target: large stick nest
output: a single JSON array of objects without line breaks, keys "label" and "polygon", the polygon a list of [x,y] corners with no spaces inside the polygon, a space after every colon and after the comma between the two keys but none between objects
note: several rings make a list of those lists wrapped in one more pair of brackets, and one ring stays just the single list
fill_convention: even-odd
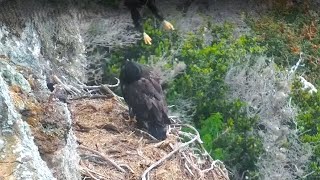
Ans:
[{"label": "large stick nest", "polygon": [[[114,98],[99,98],[97,99],[80,99],[71,101],[70,107],[74,121],[74,127],[79,144],[79,153],[81,157],[80,167],[82,171],[83,179],[177,179],[228,179],[227,172],[223,164],[219,161],[214,161],[202,147],[199,134],[192,126],[182,125],[170,126],[168,137],[165,141],[160,142],[155,140],[146,133],[136,129],[134,120],[130,120],[128,114],[127,109]],[[182,131],[182,126],[190,130],[187,132]]]}]

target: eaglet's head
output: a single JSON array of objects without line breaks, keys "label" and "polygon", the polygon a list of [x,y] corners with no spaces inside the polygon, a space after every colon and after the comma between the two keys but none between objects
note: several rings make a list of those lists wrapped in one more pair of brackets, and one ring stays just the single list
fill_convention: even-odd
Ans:
[{"label": "eaglet's head", "polygon": [[120,81],[123,81],[121,82],[129,84],[140,79],[141,77],[142,70],[140,65],[138,63],[131,61],[126,60],[121,69],[120,76]]}]

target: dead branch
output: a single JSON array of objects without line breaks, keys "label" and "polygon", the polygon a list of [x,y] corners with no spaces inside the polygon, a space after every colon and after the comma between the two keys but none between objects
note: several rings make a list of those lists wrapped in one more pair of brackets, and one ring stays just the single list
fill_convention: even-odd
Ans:
[{"label": "dead branch", "polygon": [[107,86],[102,85],[102,88],[105,90],[110,94],[114,96],[119,103],[120,106],[125,109],[128,110],[128,108],[125,104],[124,106],[122,99],[123,101],[124,98],[117,95]]},{"label": "dead branch", "polygon": [[[196,133],[197,140],[201,145],[203,143],[200,136],[199,132],[196,130],[198,129],[196,129],[192,126],[188,124],[171,124],[174,126],[181,126],[179,127],[183,126],[191,129]],[[180,132],[182,132],[181,130]]]},{"label": "dead branch", "polygon": [[115,87],[119,86],[120,82],[121,81],[117,78],[115,78],[117,81],[117,83],[113,85],[105,84],[97,86],[87,86],[82,84],[78,86],[82,89],[86,89],[90,90],[95,89],[102,89],[106,91],[110,94],[114,96],[114,98],[115,96],[117,100],[121,100],[118,102],[122,103],[123,98],[117,95],[111,90],[110,89],[111,87]]},{"label": "dead branch", "polygon": [[68,100],[76,100],[88,98],[93,99],[105,98],[108,99],[113,97],[114,96],[106,95],[100,95],[97,94],[93,95],[88,95],[77,97],[71,98]]},{"label": "dead branch", "polygon": [[102,89],[103,86],[106,86],[110,88],[114,87],[118,87],[120,83],[120,80],[118,78],[114,78],[117,80],[117,83],[112,85],[106,84],[101,85],[97,86],[87,86],[83,84],[80,86],[81,88],[86,89]]},{"label": "dead branch", "polygon": [[181,153],[185,160],[186,160],[186,164],[187,163],[194,169],[199,173],[201,173],[201,171],[198,167],[197,168],[193,162],[191,162],[191,161],[183,151],[182,153]]},{"label": "dead branch", "polygon": [[145,170],[141,177],[142,179],[143,180],[148,180],[148,177],[147,176],[152,169],[158,166],[166,160],[168,159],[174,154],[180,150],[186,147],[190,144],[197,140],[198,138],[196,135],[194,138],[189,141],[185,143],[182,143],[179,147],[172,151],[168,154],[150,166]]},{"label": "dead branch", "polygon": [[213,161],[211,164],[210,168],[202,170],[200,171],[203,173],[209,172],[209,171],[213,170],[216,165],[216,161]]},{"label": "dead branch", "polygon": [[184,165],[188,172],[194,177],[195,176],[191,170],[188,166],[186,162],[185,163]]},{"label": "dead branch", "polygon": [[69,86],[62,82],[62,80],[55,75],[52,76],[52,77],[55,83],[59,84],[67,91],[73,94],[77,95],[77,93],[81,93],[81,91],[72,86],[72,87]]},{"label": "dead branch", "polygon": [[[95,180],[99,180],[100,179],[96,177],[90,172],[96,173],[99,177],[100,175],[99,174],[93,171],[88,169],[88,168],[81,167],[80,170],[80,171],[84,172],[82,173],[89,177]],[[102,175],[101,177],[103,177]]]},{"label": "dead branch", "polygon": [[82,162],[82,160],[80,160],[80,166],[81,164],[80,168],[80,172],[83,172],[81,173],[95,180],[100,180],[94,176],[91,172],[93,171],[91,170],[89,170]]},{"label": "dead branch", "polygon": [[[106,91],[111,95],[116,98],[122,108],[127,109],[128,109],[126,105],[123,104],[123,97],[121,97],[115,94],[110,88],[119,86],[120,82],[121,81],[117,78],[115,78],[117,81],[117,83],[112,85],[106,84],[101,85],[97,86],[88,86],[84,84],[77,79],[76,80],[78,81],[77,88],[71,85],[68,85],[62,82],[62,80],[55,75],[53,75],[52,78],[54,81],[56,83],[60,85],[67,91],[73,94],[73,95],[77,95],[81,94],[84,96],[77,97],[72,99],[72,100],[86,98],[101,98],[99,97],[105,98],[103,97],[109,98],[109,96],[101,95],[91,95],[92,92],[87,92],[87,90],[93,90],[95,91],[101,89]],[[78,89],[79,87],[80,89],[80,90]]]},{"label": "dead branch", "polygon": [[[182,152],[182,155],[185,157],[186,161],[184,164],[185,167],[190,174],[194,177],[195,176],[192,171],[189,167],[187,163],[187,161],[191,161],[187,158],[186,157],[185,152]],[[169,146],[173,149],[174,149],[174,147],[170,142]],[[191,164],[191,162],[188,163]]]},{"label": "dead branch", "polygon": [[[223,167],[223,163],[219,160],[215,160],[215,162],[203,146],[202,143],[203,143],[200,137],[200,135],[198,131],[192,126],[188,124],[172,124],[171,126],[175,127],[173,128],[168,128],[171,130],[178,127],[186,127],[191,129],[196,133],[194,134],[187,132],[179,131],[178,134],[186,137],[193,140],[193,139],[197,139],[196,140],[200,146],[201,149],[195,149],[199,151],[200,155],[208,157],[211,162],[211,166],[209,168],[202,170],[193,163],[190,158],[188,158],[186,154],[183,152],[181,153],[184,158],[189,165],[194,169],[197,171],[200,176],[203,176],[203,174],[208,172],[212,170],[219,171],[219,175],[220,173],[225,179],[229,179],[226,174],[221,168],[221,166],[217,166],[216,164],[218,163],[222,165]],[[204,154],[202,153],[200,152],[204,152]],[[173,147],[172,144],[171,147]],[[191,151],[196,151],[194,150],[193,150]]]},{"label": "dead branch", "polygon": [[145,135],[151,139],[158,142],[160,140],[157,139],[147,132],[144,131],[136,128],[135,131],[141,133],[139,134]]},{"label": "dead branch", "polygon": [[91,149],[88,148],[84,146],[80,145],[79,148],[92,152],[100,156],[105,160],[111,164],[115,167],[120,171],[124,173],[125,173],[127,172],[112,160],[103,154],[98,151]]},{"label": "dead branch", "polygon": [[131,167],[125,164],[120,164],[121,167],[123,167],[127,168],[130,172],[134,174],[135,173]]}]

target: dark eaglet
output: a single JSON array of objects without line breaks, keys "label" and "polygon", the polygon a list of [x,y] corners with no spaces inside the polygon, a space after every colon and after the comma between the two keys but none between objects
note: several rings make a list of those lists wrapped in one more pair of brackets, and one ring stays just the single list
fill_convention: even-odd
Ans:
[{"label": "dark eaglet", "polygon": [[120,85],[123,96],[125,100],[129,107],[129,111],[131,116],[135,116],[137,121],[138,128],[147,130],[147,132],[159,140],[163,140],[166,139],[166,132],[168,124],[170,124],[170,120],[168,117],[168,109],[167,105],[160,82],[160,77],[156,75],[150,67],[142,65],[132,61],[127,60],[122,66],[119,79],[120,79]]}]

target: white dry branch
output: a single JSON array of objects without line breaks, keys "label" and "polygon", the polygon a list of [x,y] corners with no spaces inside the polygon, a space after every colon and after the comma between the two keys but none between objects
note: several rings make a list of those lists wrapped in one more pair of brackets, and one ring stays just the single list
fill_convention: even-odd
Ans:
[{"label": "white dry branch", "polygon": [[62,82],[62,80],[55,75],[53,75],[52,78],[55,83],[62,86],[65,90],[74,95],[77,95],[81,93],[82,92],[78,89],[77,89],[70,85],[68,85]]},{"label": "white dry branch", "polygon": [[[83,97],[88,98],[99,98],[108,97],[103,93],[99,90],[103,90],[114,97],[119,103],[122,108],[127,109],[128,109],[126,105],[123,102],[123,97],[121,97],[115,94],[110,88],[113,88],[119,86],[120,82],[119,78],[115,78],[117,81],[117,83],[112,85],[107,84],[103,84],[98,86],[88,86],[78,80],[76,81],[79,83],[71,85],[64,83],[58,76],[54,75],[53,74],[52,78],[54,82],[58,85],[59,85],[68,92],[72,94],[72,99],[79,99]],[[94,91],[89,91],[91,90],[96,90]]]},{"label": "white dry branch", "polygon": [[152,140],[155,141],[160,141],[153,136],[147,132],[136,128],[135,131],[140,133],[141,134],[146,136]]},{"label": "white dry branch", "polygon": [[101,178],[107,179],[108,178],[102,175],[101,174],[89,169],[86,167],[80,166],[80,171],[84,174],[85,174],[89,177],[90,177],[95,180],[99,180],[99,178],[95,177],[93,174],[93,173],[100,177]]},{"label": "white dry branch", "polygon": [[249,133],[257,134],[261,138],[265,152],[258,160],[257,165],[261,179],[295,179],[304,176],[307,172],[307,164],[311,155],[311,149],[307,145],[300,142],[296,125],[297,108],[291,104],[291,100],[289,96],[290,92],[290,88],[295,77],[296,70],[303,61],[301,56],[296,65],[288,71],[280,71],[272,60],[265,57],[252,58],[243,60],[240,64],[235,64],[228,72],[225,79],[230,88],[230,99],[239,99],[247,103],[245,110],[249,117],[258,117],[258,128]]},{"label": "white dry branch", "polygon": [[172,155],[176,153],[180,150],[186,147],[190,144],[197,140],[199,138],[195,136],[194,138],[187,142],[182,144],[177,148],[172,151],[150,166],[145,170],[141,177],[143,179],[141,180],[146,180],[150,179],[148,177],[149,172],[154,168],[158,166],[166,160],[170,158]]},{"label": "white dry branch", "polygon": [[303,87],[301,88],[304,90],[308,90],[308,91],[310,94],[315,93],[317,93],[317,90],[314,85],[307,81],[303,76],[299,76],[298,79],[299,77],[301,84],[302,82]]},{"label": "white dry branch", "polygon": [[[149,173],[155,168],[159,166],[167,160],[169,160],[174,154],[178,154],[180,155],[183,160],[184,158],[186,162],[185,162],[184,166],[190,174],[194,177],[195,177],[195,173],[200,177],[203,177],[205,173],[209,172],[210,171],[214,171],[216,175],[221,177],[226,180],[228,180],[229,179],[227,174],[228,174],[222,162],[218,160],[214,161],[210,156],[208,153],[201,144],[203,143],[200,137],[200,135],[198,131],[192,126],[187,124],[173,124],[169,129],[169,135],[172,130],[172,132],[176,132],[177,130],[177,135],[180,137],[184,137],[190,139],[189,141],[176,145],[178,147],[173,147],[175,146],[170,143],[170,147],[174,150],[164,156],[159,160],[154,163],[146,169],[143,173],[141,177],[142,180],[149,180]],[[198,149],[195,151],[203,152],[201,155],[206,157],[210,162],[211,163],[210,167],[203,170],[200,169],[199,166],[198,162],[202,162],[200,161],[202,160],[198,159],[194,162],[191,160],[192,158],[188,158],[186,154],[187,150],[191,150],[192,149]],[[181,131],[181,127],[186,127],[193,130],[192,131],[195,133],[189,133]],[[189,167],[188,164],[197,172],[194,173]],[[194,144],[193,146],[198,148],[192,148],[192,144]],[[194,151],[193,151],[194,154],[196,152]],[[194,155],[193,157],[197,157]],[[158,146],[158,144],[155,145]],[[200,144],[200,146],[197,145]],[[171,134],[174,135],[176,134]]]}]

